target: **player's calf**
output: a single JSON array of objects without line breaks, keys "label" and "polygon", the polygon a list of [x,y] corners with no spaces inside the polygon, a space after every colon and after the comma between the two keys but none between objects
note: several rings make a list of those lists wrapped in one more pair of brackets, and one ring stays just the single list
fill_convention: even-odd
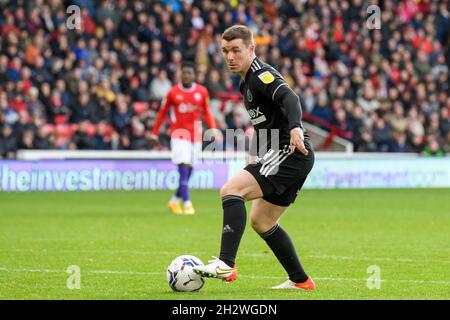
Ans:
[{"label": "player's calf", "polygon": [[277,224],[275,226],[260,235],[266,242],[286,271],[289,276],[290,280],[295,283],[303,283],[308,280],[308,276],[305,272],[299,260],[293,244],[289,236],[286,231]]}]

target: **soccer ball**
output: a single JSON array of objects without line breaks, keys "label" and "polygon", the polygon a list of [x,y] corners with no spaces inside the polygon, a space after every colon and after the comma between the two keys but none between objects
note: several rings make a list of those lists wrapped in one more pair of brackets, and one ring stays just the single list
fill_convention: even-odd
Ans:
[{"label": "soccer ball", "polygon": [[205,282],[203,278],[195,273],[192,268],[199,265],[203,265],[203,262],[198,258],[194,256],[190,255],[183,255],[174,259],[170,264],[167,269],[166,275],[169,285],[174,291],[189,292],[196,291],[200,290],[203,286]]}]

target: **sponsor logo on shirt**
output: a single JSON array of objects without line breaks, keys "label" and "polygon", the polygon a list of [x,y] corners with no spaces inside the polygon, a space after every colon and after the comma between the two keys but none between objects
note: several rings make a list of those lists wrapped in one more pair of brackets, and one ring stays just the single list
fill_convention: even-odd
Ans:
[{"label": "sponsor logo on shirt", "polygon": [[185,104],[186,103],[181,103],[178,108],[178,111],[181,113],[185,113],[192,112],[196,111],[196,106],[189,103]]},{"label": "sponsor logo on shirt", "polygon": [[267,120],[265,116],[259,109],[260,107],[258,106],[257,108],[249,109],[248,112],[251,118],[251,121],[253,125],[255,125],[263,122]]}]

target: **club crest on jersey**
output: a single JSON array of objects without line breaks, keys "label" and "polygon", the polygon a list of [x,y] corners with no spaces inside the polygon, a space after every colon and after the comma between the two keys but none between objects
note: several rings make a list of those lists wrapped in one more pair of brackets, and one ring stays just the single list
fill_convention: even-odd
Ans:
[{"label": "club crest on jersey", "polygon": [[252,103],[253,97],[250,90],[248,88],[247,93],[247,99],[250,103],[251,101]]},{"label": "club crest on jersey", "polygon": [[194,99],[197,101],[201,101],[202,97],[202,95],[201,94],[197,92],[197,93],[194,94]]},{"label": "club crest on jersey", "polygon": [[275,80],[273,74],[268,71],[266,71],[257,76],[264,84],[269,84]]}]

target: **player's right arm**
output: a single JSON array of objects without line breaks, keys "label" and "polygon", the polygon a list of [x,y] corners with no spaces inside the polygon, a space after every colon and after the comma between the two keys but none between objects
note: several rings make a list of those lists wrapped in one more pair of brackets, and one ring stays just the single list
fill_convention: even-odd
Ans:
[{"label": "player's right arm", "polygon": [[282,77],[270,70],[262,70],[257,76],[253,85],[256,90],[279,105],[288,122],[288,128],[290,132],[290,140],[291,154],[296,149],[297,149],[306,156],[308,152],[304,144],[304,133],[301,125],[302,111],[300,101],[298,96],[289,86]]},{"label": "player's right arm", "polygon": [[166,97],[163,101],[163,105],[161,109],[159,111],[157,115],[153,129],[150,137],[152,141],[157,142],[158,140],[159,130],[161,126],[166,118],[172,104],[171,101],[171,92],[170,90]]}]

